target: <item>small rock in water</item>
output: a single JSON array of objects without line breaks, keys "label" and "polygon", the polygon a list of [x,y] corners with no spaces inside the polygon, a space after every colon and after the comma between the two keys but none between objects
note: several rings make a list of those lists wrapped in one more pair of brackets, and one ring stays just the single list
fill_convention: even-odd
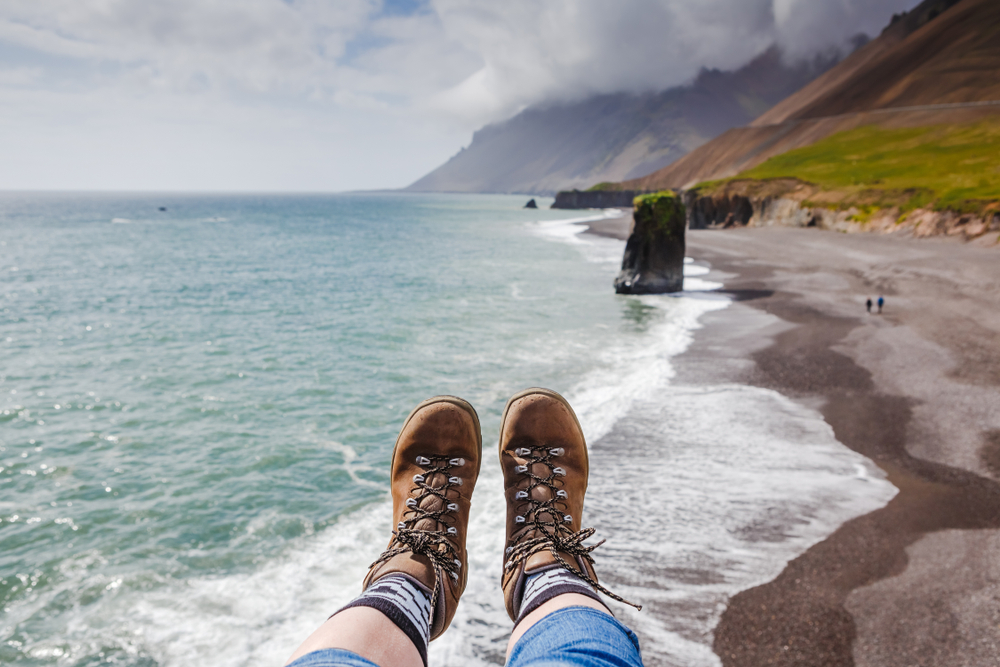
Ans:
[{"label": "small rock in water", "polygon": [[167,211],[167,208],[164,206],[160,206],[159,209],[159,211],[163,212]]},{"label": "small rock in water", "polygon": [[534,198],[532,198],[525,204],[524,208],[534,209],[538,208],[536,202]]}]

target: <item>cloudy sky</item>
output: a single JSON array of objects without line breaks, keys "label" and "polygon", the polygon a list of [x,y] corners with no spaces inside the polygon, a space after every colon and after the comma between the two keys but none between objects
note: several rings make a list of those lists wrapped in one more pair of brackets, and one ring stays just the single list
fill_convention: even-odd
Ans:
[{"label": "cloudy sky", "polygon": [[689,81],[701,67],[736,68],[776,41],[795,56],[837,46],[861,30],[875,36],[894,13],[916,5],[914,0],[2,0],[0,14],[0,189],[200,190],[333,191],[406,186],[469,143],[473,130],[531,105],[575,99],[592,93],[660,89]]}]

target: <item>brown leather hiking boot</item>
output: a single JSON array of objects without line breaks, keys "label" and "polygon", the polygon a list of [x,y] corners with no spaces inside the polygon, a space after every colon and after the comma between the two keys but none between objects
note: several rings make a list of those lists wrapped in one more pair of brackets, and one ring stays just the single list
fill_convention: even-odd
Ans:
[{"label": "brown leather hiking boot", "polygon": [[506,539],[502,585],[508,614],[512,620],[517,620],[527,576],[554,567],[565,568],[609,597],[630,604],[598,584],[591,552],[602,543],[588,547],[582,543],[595,533],[594,528],[581,529],[581,521],[589,470],[586,442],[577,417],[566,399],[554,391],[540,388],[531,388],[514,395],[507,403],[501,422],[499,452],[504,478],[507,507]]},{"label": "brown leather hiking boot", "polygon": [[422,402],[409,415],[396,441],[391,468],[391,489],[393,501],[393,535],[386,550],[373,564],[364,582],[365,590],[378,579],[391,573],[404,573],[419,581],[431,592],[430,639],[437,638],[449,626],[467,582],[466,539],[471,497],[479,474],[482,445],[480,424],[474,408],[464,400],[449,396],[438,396]]}]

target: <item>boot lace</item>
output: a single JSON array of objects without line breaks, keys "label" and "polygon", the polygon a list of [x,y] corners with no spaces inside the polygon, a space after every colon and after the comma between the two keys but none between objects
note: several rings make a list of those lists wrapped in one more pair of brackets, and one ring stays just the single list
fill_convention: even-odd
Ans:
[{"label": "boot lace", "polygon": [[[595,528],[586,528],[573,532],[569,527],[573,519],[555,506],[567,498],[566,492],[559,488],[556,478],[567,473],[552,460],[563,454],[565,449],[539,445],[528,447],[517,447],[514,454],[525,460],[527,464],[517,466],[516,472],[531,478],[528,487],[517,491],[515,498],[530,507],[524,514],[516,517],[517,523],[524,526],[511,537],[515,545],[507,549],[505,572],[514,569],[537,553],[548,550],[562,567],[585,581],[598,591],[617,601],[641,610],[642,606],[628,601],[605,588],[589,575],[587,568],[573,568],[559,552],[582,558],[593,567],[594,560],[590,553],[605,543],[605,539],[592,546],[586,546],[582,543],[595,533]],[[547,487],[551,491],[549,500],[535,500],[531,493],[539,486]],[[548,469],[548,475],[543,478],[533,473],[534,464],[544,464]],[[535,537],[524,539],[532,530],[536,533]]]},{"label": "boot lace", "polygon": [[[406,502],[408,508],[393,533],[394,538],[390,546],[369,568],[374,568],[397,555],[409,552],[426,557],[431,563],[434,574],[434,582],[431,595],[429,626],[433,628],[433,623],[440,582],[446,575],[458,582],[461,565],[456,548],[448,536],[458,536],[457,528],[449,525],[450,521],[441,521],[445,518],[452,519],[451,512],[458,511],[458,505],[446,497],[450,488],[462,485],[462,478],[451,475],[452,468],[465,465],[465,459],[436,455],[421,455],[416,458],[416,463],[425,471],[414,476],[410,496]],[[446,526],[445,530],[418,529],[413,526],[425,519],[431,519],[437,524]],[[434,495],[441,500],[439,509],[431,510],[420,507],[424,500]],[[439,473],[444,475],[446,482],[440,486],[432,486],[427,482]],[[415,497],[413,491],[420,491]]]}]

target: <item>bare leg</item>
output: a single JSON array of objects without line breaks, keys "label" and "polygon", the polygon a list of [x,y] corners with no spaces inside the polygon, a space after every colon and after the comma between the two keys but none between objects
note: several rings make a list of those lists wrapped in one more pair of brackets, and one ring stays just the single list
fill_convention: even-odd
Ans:
[{"label": "bare leg", "polygon": [[383,667],[422,667],[422,660],[414,644],[396,625],[380,612],[368,607],[355,607],[346,610],[329,619],[305,640],[289,659],[288,663],[310,652],[322,649],[333,648],[349,650]]},{"label": "bare leg", "polygon": [[507,647],[506,656],[509,660],[510,654],[518,640],[536,623],[549,614],[559,609],[574,606],[588,607],[605,613],[609,613],[606,607],[590,597],[574,593],[567,593],[553,598],[544,603],[521,620],[513,630]]}]

